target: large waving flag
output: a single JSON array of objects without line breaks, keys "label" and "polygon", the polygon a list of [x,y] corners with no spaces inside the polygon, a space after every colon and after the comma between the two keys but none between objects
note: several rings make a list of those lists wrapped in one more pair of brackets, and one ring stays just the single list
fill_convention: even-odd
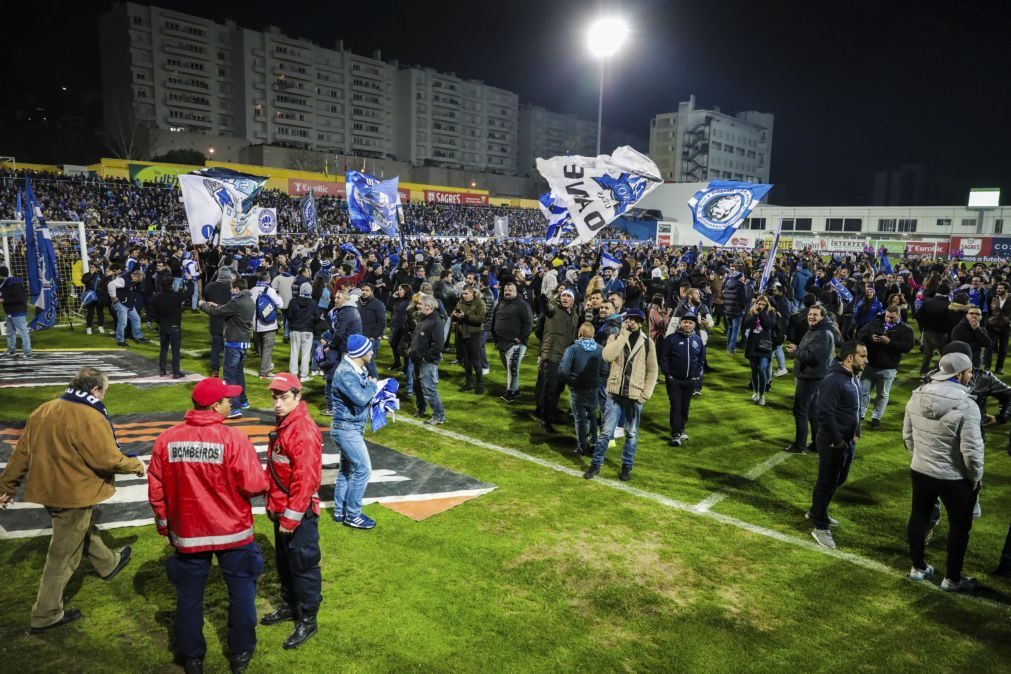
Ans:
[{"label": "large waving flag", "polygon": [[557,245],[574,234],[576,230],[566,206],[559,201],[552,192],[547,192],[539,198],[539,207],[548,221],[548,225],[545,237],[547,243],[551,245]]},{"label": "large waving flag", "polygon": [[265,176],[258,176],[240,173],[231,169],[216,167],[211,167],[195,171],[196,174],[219,181],[227,185],[236,193],[240,195],[240,200],[236,208],[243,213],[249,213],[253,206],[253,200],[267,182],[269,178]]},{"label": "large waving flag", "polygon": [[569,245],[585,243],[591,240],[605,227],[632,207],[647,194],[663,182],[658,168],[650,158],[627,146],[621,146],[610,155],[600,155],[596,157],[564,156],[536,160],[537,170],[547,181],[555,202],[565,207],[576,231],[576,235]]},{"label": "large waving flag", "polygon": [[360,191],[356,196],[360,203],[365,207],[370,219],[370,231],[381,231],[388,236],[396,238],[399,227],[399,217],[400,202],[398,189],[399,185],[399,176],[388,180],[384,180],[365,190]]},{"label": "large waving flag", "polygon": [[308,233],[315,234],[318,227],[318,215],[313,190],[310,188],[300,201],[299,209],[303,223]]},{"label": "large waving flag", "polygon": [[346,195],[350,221],[351,225],[360,231],[365,232],[373,231],[372,224],[367,205],[364,200],[363,192],[379,183],[380,179],[363,171],[347,170],[346,175]]},{"label": "large waving flag", "polygon": [[768,184],[746,183],[742,182],[714,180],[710,182],[707,188],[694,194],[688,203],[692,210],[695,230],[719,245],[724,245],[733,235],[738,227],[774,186]]},{"label": "large waving flag", "polygon": [[764,293],[769,279],[775,264],[775,260],[779,242],[782,231],[782,217],[780,219],[770,247],[769,256],[764,267],[759,288],[759,293]]},{"label": "large waving flag", "polygon": [[37,310],[28,327],[32,330],[39,330],[52,327],[56,323],[58,304],[58,286],[59,278],[54,247],[52,243],[50,231],[31,187],[29,178],[25,176],[25,228],[26,256],[29,298]]},{"label": "large waving flag", "polygon": [[602,251],[600,255],[600,269],[611,268],[617,271],[621,269],[622,264],[619,258]]},{"label": "large waving flag", "polygon": [[179,183],[192,239],[195,244],[211,242],[223,245],[256,245],[259,235],[274,235],[278,232],[276,210],[252,206],[252,200],[268,179],[260,176],[249,176],[226,169],[204,169],[195,173],[179,175]]}]

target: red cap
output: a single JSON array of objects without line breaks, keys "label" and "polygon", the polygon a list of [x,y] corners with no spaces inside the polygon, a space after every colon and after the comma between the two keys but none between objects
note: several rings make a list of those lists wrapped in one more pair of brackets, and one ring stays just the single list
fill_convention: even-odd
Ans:
[{"label": "red cap", "polygon": [[238,385],[229,385],[220,379],[221,378],[206,378],[197,383],[192,393],[192,399],[194,403],[200,407],[208,407],[215,404],[224,398],[229,398],[237,396],[242,393],[242,386]]},{"label": "red cap", "polygon": [[291,373],[279,373],[274,375],[269,385],[269,390],[276,391],[286,392],[292,389],[301,391],[302,385],[298,377]]}]

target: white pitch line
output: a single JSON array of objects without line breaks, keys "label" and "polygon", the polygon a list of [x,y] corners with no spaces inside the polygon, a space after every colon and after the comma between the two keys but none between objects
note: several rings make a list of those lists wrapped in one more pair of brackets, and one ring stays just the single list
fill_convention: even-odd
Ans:
[{"label": "white pitch line", "polygon": [[[636,488],[622,482],[597,476],[592,482],[658,503],[667,507],[693,515],[705,518],[755,534],[810,551],[845,561],[882,575],[908,580],[906,574],[883,563],[854,553],[822,547],[813,541],[750,523],[730,516],[708,511],[699,511],[696,506],[661,495]],[[405,417],[400,418],[403,422],[421,427],[425,430],[490,450],[582,479],[582,472],[514,449],[497,445],[435,426],[427,426],[422,421]],[[951,593],[953,597],[972,601],[1005,611],[1011,610],[1011,605],[1001,602],[967,594]],[[939,586],[927,582],[919,584],[942,593]]]},{"label": "white pitch line", "polygon": [[[767,472],[787,459],[792,455],[783,451],[758,464],[742,476],[749,481],[756,480]],[[710,495],[695,505],[694,508],[699,512],[707,512],[716,505],[726,499],[729,495],[727,488],[723,488]]]}]

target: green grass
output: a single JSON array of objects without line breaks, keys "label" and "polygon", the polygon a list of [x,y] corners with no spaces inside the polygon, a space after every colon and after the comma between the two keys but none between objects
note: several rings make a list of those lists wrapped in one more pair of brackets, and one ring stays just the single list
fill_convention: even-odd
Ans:
[{"label": "green grass", "polygon": [[[864,433],[850,479],[834,499],[833,514],[843,522],[836,537],[841,549],[895,568],[888,576],[801,545],[782,542],[610,487],[430,432],[416,425],[400,422],[376,434],[376,441],[497,485],[499,489],[418,524],[375,504],[366,509],[380,524],[369,533],[321,523],[324,589],[320,634],[294,653],[281,650],[287,627],[261,628],[251,672],[282,671],[605,671],[1005,671],[1010,654],[1007,608],[946,595],[898,576],[908,567],[904,534],[909,505],[908,458],[899,435],[902,408],[914,383],[906,369],[897,382],[882,431]],[[693,401],[688,445],[675,451],[666,444],[667,403],[662,385],[646,407],[632,487],[693,504],[721,489],[729,496],[712,510],[802,540],[809,536],[804,518],[816,470],[815,456],[791,456],[754,482],[741,476],[779,451],[792,436],[792,380],[777,378],[765,410],[748,403],[746,363],[725,356],[719,335],[711,342],[711,359],[718,372],[708,377],[704,396]],[[41,637],[24,634],[48,543],[46,539],[0,541],[0,565],[7,571],[0,596],[0,655],[7,671],[175,672],[168,649],[175,595],[163,569],[169,548],[150,526],[104,532],[113,545],[133,544],[135,561],[115,580],[105,584],[84,563],[68,588],[69,605],[82,608],[85,619]],[[485,397],[456,393],[463,376],[458,367],[443,365],[440,389],[448,411],[447,429],[580,470],[587,460],[571,456],[571,432],[548,438],[530,416],[536,359],[531,352],[522,371],[523,399],[509,407],[496,397],[503,391],[503,368],[494,359]],[[974,526],[965,570],[987,585],[984,597],[1007,604],[1011,582],[986,576],[997,560],[1011,510],[1011,461],[1004,452],[1006,432],[990,432],[982,518]],[[144,389],[115,384],[106,401],[112,414],[187,408],[189,385]],[[224,669],[225,590],[216,570],[207,593],[208,672]],[[59,393],[60,387],[0,390],[0,416],[16,420]],[[258,599],[261,612],[274,607],[278,593],[269,524],[258,517],[258,538],[268,560]],[[112,339],[59,329],[33,335],[36,348],[109,346]],[[186,315],[183,349],[206,350],[205,317]],[[267,407],[266,383],[249,379],[254,407]],[[943,530],[928,549],[931,563],[944,566]],[[620,451],[611,449],[602,477],[615,478]],[[320,381],[309,386],[310,403],[323,400]],[[287,363],[287,346],[279,345],[274,360],[279,367]],[[206,372],[204,361],[186,358],[184,368]],[[136,350],[156,358],[156,343]],[[389,364],[389,349],[384,343],[381,367]]]}]

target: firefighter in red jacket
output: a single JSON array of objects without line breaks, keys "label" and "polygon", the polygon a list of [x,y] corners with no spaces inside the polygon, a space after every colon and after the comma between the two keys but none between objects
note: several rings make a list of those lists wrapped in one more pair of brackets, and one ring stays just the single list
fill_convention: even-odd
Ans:
[{"label": "firefighter in red jacket", "polygon": [[316,616],[322,599],[318,523],[320,508],[318,495],[322,468],[322,435],[301,397],[301,382],[295,374],[281,373],[274,376],[269,386],[277,419],[275,432],[271,433],[266,472],[270,483],[266,506],[267,514],[274,524],[276,562],[284,605],[261,619],[261,624],[270,625],[289,620],[295,620],[295,629],[282,645],[286,650],[298,647],[317,631]]},{"label": "firefighter in red jacket", "polygon": [[222,424],[231,412],[231,398],[239,394],[241,386],[229,386],[216,377],[199,381],[192,393],[194,408],[186,413],[183,422],[163,432],[155,442],[149,469],[149,498],[159,534],[166,536],[177,551],[167,559],[167,574],[177,591],[177,608],[175,620],[176,650],[187,672],[202,672],[206,645],[202,633],[204,592],[212,555],[216,555],[229,592],[228,629],[229,660],[233,672],[245,672],[256,645],[256,584],[265,562],[255,539],[250,499],[267,491],[269,485],[255,450],[246,434]]}]

